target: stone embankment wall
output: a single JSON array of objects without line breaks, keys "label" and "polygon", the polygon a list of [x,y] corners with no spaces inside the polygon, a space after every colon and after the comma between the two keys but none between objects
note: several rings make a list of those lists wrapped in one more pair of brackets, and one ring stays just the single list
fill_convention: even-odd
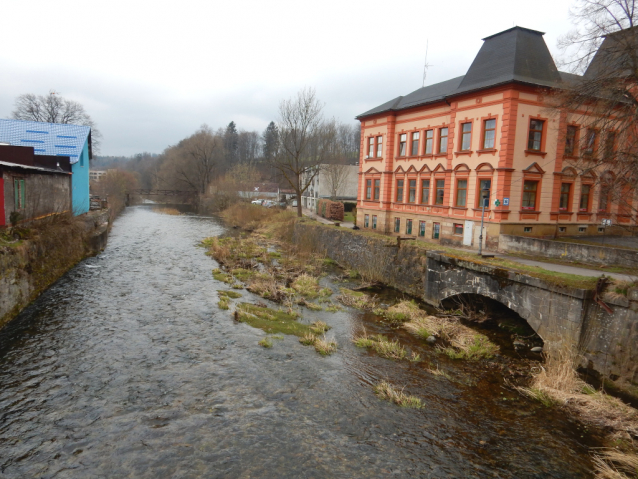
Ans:
[{"label": "stone embankment wall", "polygon": [[63,223],[53,223],[38,236],[10,246],[0,247],[0,328],[5,325],[52,284],[82,259],[100,252],[106,245],[109,227],[109,210],[103,210],[98,212],[90,212]]},{"label": "stone embankment wall", "polygon": [[501,234],[498,248],[500,252],[517,253],[542,256],[555,259],[607,266],[616,265],[632,268],[638,268],[638,251],[626,249],[566,242]]},{"label": "stone embankment wall", "polygon": [[399,248],[394,238],[303,221],[295,225],[293,239],[295,243],[314,247],[339,263],[360,272],[365,279],[375,280],[417,297],[430,304],[438,306],[442,300],[461,294],[478,294],[498,301],[516,312],[532,326],[548,346],[573,347],[584,353],[584,366],[608,378],[620,378],[638,384],[638,319],[638,291],[630,291],[628,299],[607,298],[613,313],[608,313],[594,301],[592,291],[566,287],[512,271],[469,261],[436,251],[427,251],[403,241]]}]

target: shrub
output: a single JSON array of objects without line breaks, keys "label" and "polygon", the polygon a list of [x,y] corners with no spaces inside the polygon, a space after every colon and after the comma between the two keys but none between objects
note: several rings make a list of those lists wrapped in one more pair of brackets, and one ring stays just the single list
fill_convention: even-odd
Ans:
[{"label": "shrub", "polygon": [[343,221],[344,217],[344,205],[340,202],[336,202],[324,199],[319,199],[317,206],[317,213],[324,218],[336,221]]}]

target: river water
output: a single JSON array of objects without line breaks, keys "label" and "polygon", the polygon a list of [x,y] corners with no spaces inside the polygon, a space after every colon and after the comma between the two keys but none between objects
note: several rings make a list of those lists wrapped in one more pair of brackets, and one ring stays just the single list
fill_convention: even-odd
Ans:
[{"label": "river water", "polygon": [[[352,478],[356,477],[497,478],[592,478],[587,446],[596,439],[560,414],[523,398],[503,387],[499,374],[472,364],[440,360],[451,379],[435,376],[426,371],[426,363],[392,362],[353,346],[350,339],[360,327],[391,334],[432,358],[432,354],[403,333],[386,330],[369,315],[351,309],[332,314],[306,312],[304,322],[320,317],[334,328],[327,334],[339,343],[338,353],[324,358],[290,336],[266,350],[256,344],[265,333],[233,321],[229,311],[218,310],[216,290],[228,287],[212,278],[211,270],[218,265],[196,245],[202,238],[224,233],[224,226],[215,218],[163,215],[146,206],[130,207],[115,223],[106,251],[77,265],[0,333],[0,478]],[[425,409],[402,409],[375,397],[371,386],[384,378],[425,400]],[[264,301],[243,290],[243,301]]]}]

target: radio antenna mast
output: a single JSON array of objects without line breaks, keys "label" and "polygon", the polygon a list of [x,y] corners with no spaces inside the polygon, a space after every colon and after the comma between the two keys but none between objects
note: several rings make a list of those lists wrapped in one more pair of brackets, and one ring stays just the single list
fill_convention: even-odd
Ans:
[{"label": "radio antenna mast", "polygon": [[422,86],[425,87],[426,82],[427,70],[430,66],[427,62],[428,48],[429,44],[429,40],[430,39],[426,40],[426,48],[424,64],[423,77],[423,82]]}]

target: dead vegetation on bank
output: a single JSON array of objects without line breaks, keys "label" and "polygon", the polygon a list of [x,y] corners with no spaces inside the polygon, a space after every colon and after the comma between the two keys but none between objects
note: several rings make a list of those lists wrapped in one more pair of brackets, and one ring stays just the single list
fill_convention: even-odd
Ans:
[{"label": "dead vegetation on bank", "polygon": [[567,352],[559,350],[546,355],[544,364],[540,366],[540,370],[534,377],[530,386],[516,388],[527,396],[538,400],[547,406],[557,406],[564,407],[585,422],[621,434],[638,439],[638,411],[620,400],[607,394],[603,391],[595,389],[580,378],[576,370],[578,354],[571,352]]}]

